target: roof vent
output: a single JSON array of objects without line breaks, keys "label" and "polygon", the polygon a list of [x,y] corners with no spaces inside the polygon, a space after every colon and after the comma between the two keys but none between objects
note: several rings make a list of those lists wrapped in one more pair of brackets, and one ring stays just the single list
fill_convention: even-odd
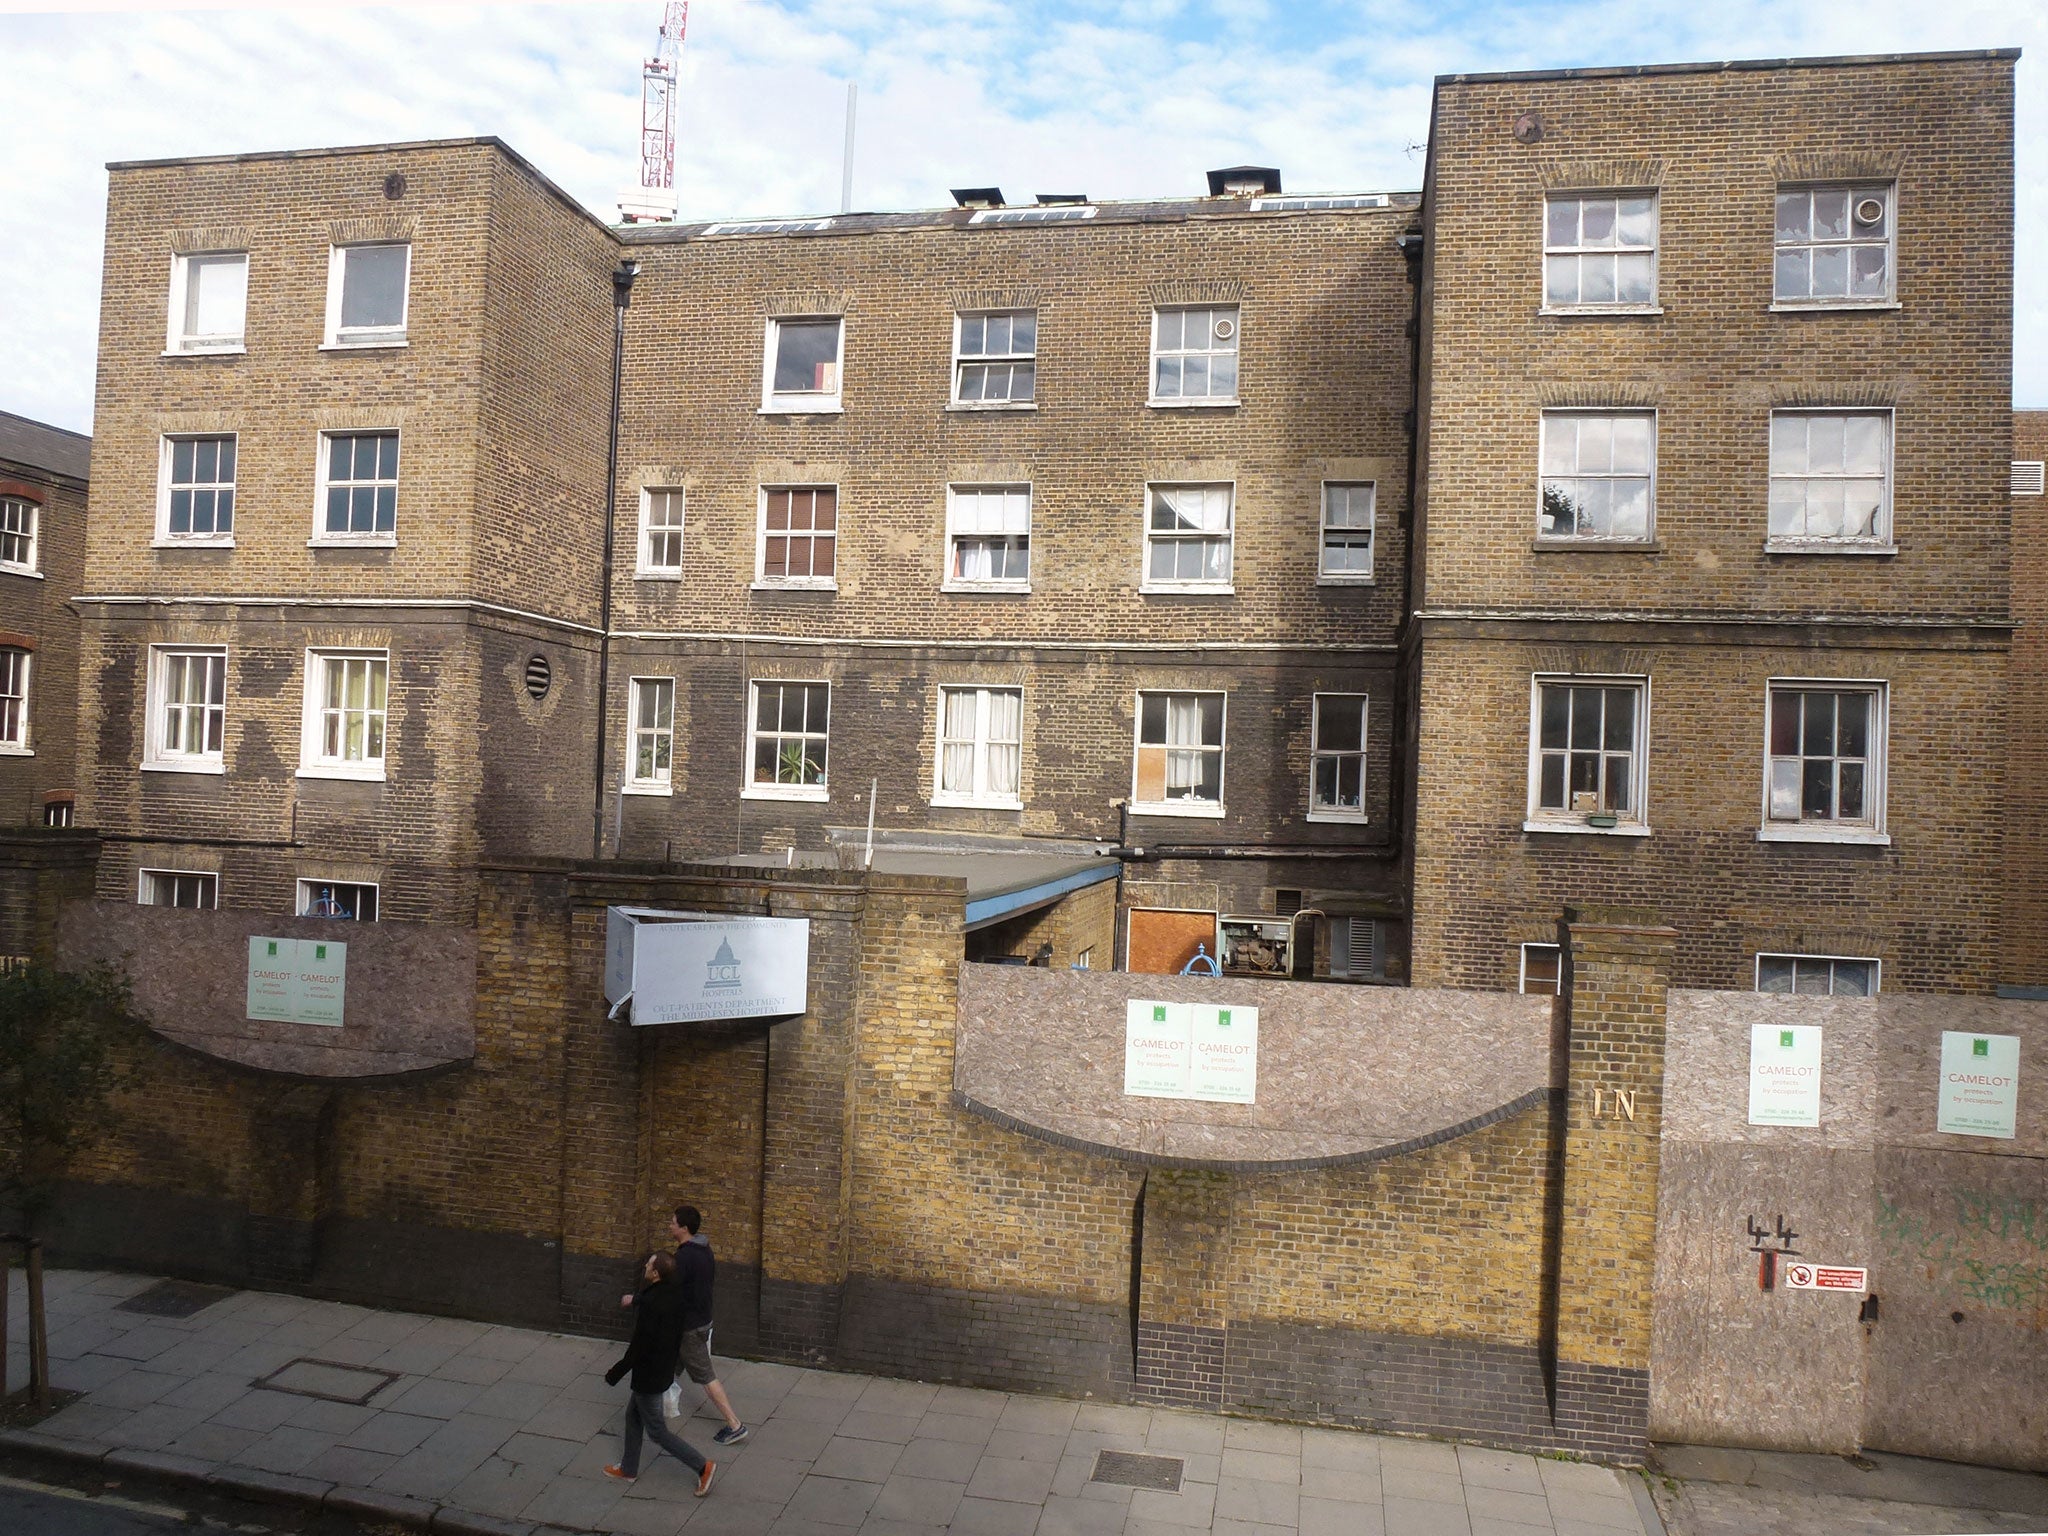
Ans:
[{"label": "roof vent", "polygon": [[998,208],[1004,206],[1004,197],[999,187],[989,187],[951,188],[951,194],[957,206],[964,208]]},{"label": "roof vent", "polygon": [[1210,197],[1245,197],[1278,195],[1282,190],[1280,170],[1270,167],[1239,166],[1209,171],[1207,175]]},{"label": "roof vent", "polygon": [[1089,202],[1085,193],[1038,193],[1035,201],[1040,205],[1081,205]]}]

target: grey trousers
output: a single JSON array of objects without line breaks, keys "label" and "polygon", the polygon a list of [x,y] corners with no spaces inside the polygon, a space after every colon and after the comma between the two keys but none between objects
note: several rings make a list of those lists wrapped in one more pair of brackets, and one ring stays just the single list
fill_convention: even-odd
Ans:
[{"label": "grey trousers", "polygon": [[657,1446],[678,1458],[694,1472],[701,1473],[707,1458],[667,1428],[662,1410],[663,1392],[645,1393],[633,1392],[629,1396],[625,1417],[623,1452],[620,1467],[628,1476],[638,1476],[643,1431]]}]

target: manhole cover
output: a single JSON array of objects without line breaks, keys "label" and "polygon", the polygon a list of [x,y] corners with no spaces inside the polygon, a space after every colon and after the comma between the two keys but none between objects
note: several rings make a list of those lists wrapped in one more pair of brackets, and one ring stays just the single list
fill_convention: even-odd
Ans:
[{"label": "manhole cover", "polygon": [[231,1288],[176,1280],[162,1280],[117,1305],[116,1309],[158,1317],[186,1318],[235,1293]]},{"label": "manhole cover", "polygon": [[289,1362],[252,1385],[270,1390],[361,1406],[386,1386],[399,1379],[399,1374],[361,1366],[302,1357]]},{"label": "manhole cover", "polygon": [[1090,1481],[1142,1489],[1177,1492],[1180,1488],[1184,1464],[1182,1458],[1104,1450],[1099,1453]]}]

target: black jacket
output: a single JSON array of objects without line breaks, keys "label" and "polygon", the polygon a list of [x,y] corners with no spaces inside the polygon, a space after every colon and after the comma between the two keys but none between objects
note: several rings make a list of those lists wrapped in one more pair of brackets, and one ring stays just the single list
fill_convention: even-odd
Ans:
[{"label": "black jacket", "polygon": [[682,1328],[687,1331],[709,1326],[713,1320],[713,1291],[715,1275],[715,1262],[708,1242],[695,1237],[675,1249],[677,1267],[676,1283],[681,1289]]},{"label": "black jacket", "polygon": [[682,1291],[673,1281],[658,1281],[642,1290],[636,1298],[633,1333],[624,1356],[606,1373],[606,1383],[614,1385],[630,1371],[633,1393],[663,1393],[675,1379],[684,1329],[682,1318]]}]

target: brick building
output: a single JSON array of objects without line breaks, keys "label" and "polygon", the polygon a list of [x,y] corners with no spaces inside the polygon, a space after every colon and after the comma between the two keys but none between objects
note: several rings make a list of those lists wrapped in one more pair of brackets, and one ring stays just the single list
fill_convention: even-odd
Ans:
[{"label": "brick building", "polygon": [[76,687],[79,627],[66,599],[77,591],[86,540],[86,504],[91,438],[0,411],[0,826],[69,826],[72,820],[75,761]]},{"label": "brick building", "polygon": [[2044,461],[2048,461],[2048,410],[2015,411],[2012,421],[2011,518],[2013,617],[2019,626],[2012,644],[2007,804],[2003,966],[1999,977],[2001,993],[2048,999],[2048,700],[2038,683],[2048,675],[2048,497],[2044,497]]},{"label": "brick building", "polygon": [[1739,989],[1988,991],[1998,967],[2007,662],[2012,622],[2006,486],[2011,351],[2013,53],[1455,77],[1439,81],[1430,143],[1414,626],[1414,975],[1418,982],[1498,988],[1552,964],[1560,902],[1594,897],[1650,905],[1679,930],[1678,984]]},{"label": "brick building", "polygon": [[[82,817],[112,834],[103,897],[463,921],[479,860],[540,854],[755,860],[858,842],[1122,860],[1115,952],[1088,962],[1174,970],[1200,945],[1235,961],[1486,989],[1546,984],[1564,902],[1634,901],[1675,920],[1681,985],[1984,991],[1997,979],[2010,567],[2004,483],[2010,343],[2012,53],[1445,78],[1423,196],[1286,197],[1271,170],[1213,171],[1206,198],[1008,203],[986,187],[937,212],[604,228],[494,139],[124,165],[112,169],[92,541],[84,581]],[[1944,255],[1960,227],[1974,258],[1959,282]]]}]

